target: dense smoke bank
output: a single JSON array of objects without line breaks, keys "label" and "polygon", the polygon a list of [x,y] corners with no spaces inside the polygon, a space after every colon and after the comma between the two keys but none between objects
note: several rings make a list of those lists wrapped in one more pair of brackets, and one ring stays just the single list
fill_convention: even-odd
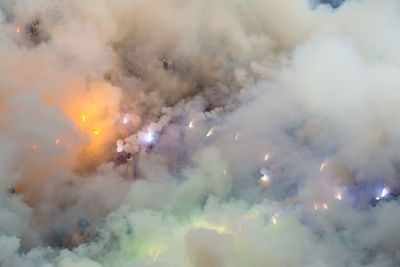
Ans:
[{"label": "dense smoke bank", "polygon": [[325,266],[400,266],[400,235],[397,224],[399,219],[400,123],[398,104],[400,100],[400,38],[396,34],[400,24],[400,2],[393,0],[308,1],[304,0],[226,0],[210,1],[150,0],[48,1],[1,0],[0,5],[0,95],[0,144],[0,266]]}]

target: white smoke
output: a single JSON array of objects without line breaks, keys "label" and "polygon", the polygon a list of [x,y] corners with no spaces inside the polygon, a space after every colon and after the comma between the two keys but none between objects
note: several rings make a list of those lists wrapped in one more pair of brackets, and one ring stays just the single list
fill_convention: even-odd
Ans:
[{"label": "white smoke", "polygon": [[0,168],[0,266],[350,266],[398,266],[400,243],[396,223],[400,217],[398,199],[400,154],[398,109],[400,78],[400,39],[396,33],[400,25],[399,4],[396,0],[348,0],[337,9],[304,0],[164,1],[33,1],[9,0],[0,2],[0,55],[1,143]]}]

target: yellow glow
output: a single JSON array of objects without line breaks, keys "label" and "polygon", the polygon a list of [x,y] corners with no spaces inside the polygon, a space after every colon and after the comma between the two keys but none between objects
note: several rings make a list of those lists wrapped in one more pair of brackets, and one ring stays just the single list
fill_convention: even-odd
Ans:
[{"label": "yellow glow", "polygon": [[92,132],[94,135],[98,135],[99,133],[99,131],[97,130],[95,130]]},{"label": "yellow glow", "polygon": [[321,163],[320,168],[320,172],[322,173],[325,167],[325,163]]},{"label": "yellow glow", "polygon": [[270,157],[271,156],[267,153],[266,152],[264,159],[266,161],[268,161]]}]

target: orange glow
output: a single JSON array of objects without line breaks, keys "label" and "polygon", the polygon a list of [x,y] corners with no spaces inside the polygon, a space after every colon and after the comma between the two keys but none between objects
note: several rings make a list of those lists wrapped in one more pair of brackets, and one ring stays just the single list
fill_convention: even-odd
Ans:
[{"label": "orange glow", "polygon": [[82,117],[82,121],[86,121],[86,116],[87,115],[83,114],[80,116]]},{"label": "orange glow", "polygon": [[322,173],[325,167],[325,163],[321,163],[320,168],[320,173]]},{"label": "orange glow", "polygon": [[58,137],[55,142],[57,144],[61,143],[60,142],[60,139]]},{"label": "orange glow", "polygon": [[21,32],[21,30],[20,26],[17,26],[16,32],[19,33]]},{"label": "orange glow", "polygon": [[98,135],[99,133],[99,131],[97,130],[95,130],[92,132],[94,135]]},{"label": "orange glow", "polygon": [[34,146],[32,147],[35,151],[37,149],[37,145],[33,145]]}]

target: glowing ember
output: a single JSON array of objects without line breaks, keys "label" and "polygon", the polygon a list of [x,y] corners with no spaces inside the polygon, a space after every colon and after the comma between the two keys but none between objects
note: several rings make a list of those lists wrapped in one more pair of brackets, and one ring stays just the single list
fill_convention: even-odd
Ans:
[{"label": "glowing ember", "polygon": [[16,32],[19,33],[21,32],[21,30],[20,26],[17,26]]},{"label": "glowing ember", "polygon": [[238,141],[239,135],[239,133],[237,133],[235,137],[235,141]]},{"label": "glowing ember", "polygon": [[189,128],[193,128],[194,126],[193,122],[191,121],[190,121],[188,126]]},{"label": "glowing ember", "polygon": [[320,168],[320,172],[322,173],[324,169],[326,164],[325,163],[321,163]]},{"label": "glowing ember", "polygon": [[313,206],[314,210],[318,210],[318,204],[316,203],[315,202]]},{"label": "glowing ember", "polygon": [[86,115],[83,114],[81,115],[82,121],[86,121]]},{"label": "glowing ember", "polygon": [[269,182],[270,178],[266,175],[265,175],[260,178],[260,182],[263,184],[267,184]]},{"label": "glowing ember", "polygon": [[207,137],[208,137],[214,134],[214,130],[212,127],[208,132],[206,136]]},{"label": "glowing ember", "polygon": [[32,147],[35,151],[37,149],[37,145],[33,145],[34,146]]},{"label": "glowing ember", "polygon": [[117,145],[117,152],[119,153],[123,151],[123,146],[119,145]]},{"label": "glowing ember", "polygon": [[277,221],[275,216],[273,216],[272,215],[271,220],[273,224],[277,224]]},{"label": "glowing ember", "polygon": [[268,161],[270,157],[271,156],[267,153],[266,152],[264,159],[264,161]]},{"label": "glowing ember", "polygon": [[223,169],[222,171],[224,175],[225,173],[226,175],[227,171]]},{"label": "glowing ember", "polygon": [[92,132],[94,135],[98,135],[99,133],[99,131],[97,130],[95,130]]},{"label": "glowing ember", "polygon": [[154,257],[153,262],[156,262],[159,256],[160,250],[159,248],[156,252],[155,256]]},{"label": "glowing ember", "polygon": [[58,137],[55,142],[57,144],[61,143],[60,142],[60,139]]}]

